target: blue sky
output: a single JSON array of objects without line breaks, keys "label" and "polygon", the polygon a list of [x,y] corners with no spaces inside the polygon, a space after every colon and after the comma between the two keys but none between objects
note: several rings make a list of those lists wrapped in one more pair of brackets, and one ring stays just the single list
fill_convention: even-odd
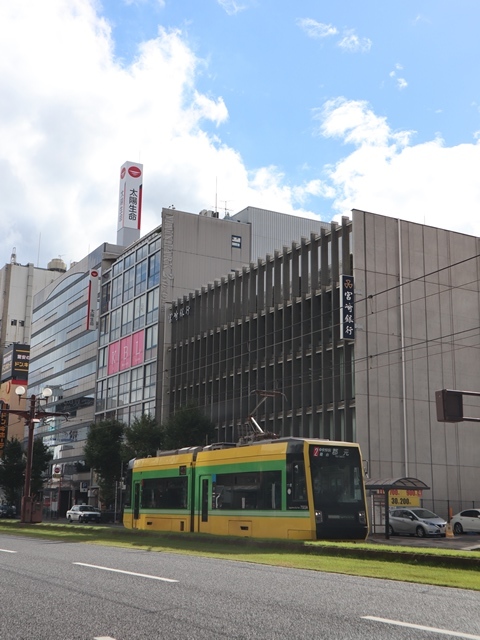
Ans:
[{"label": "blue sky", "polygon": [[62,0],[31,4],[31,0],[17,0],[0,6],[0,170],[2,234],[0,263],[8,262],[14,246],[20,263],[33,262],[41,266],[60,254],[67,262],[77,260],[104,241],[115,242],[119,168],[127,159],[145,164],[143,233],[158,225],[161,207],[174,204],[176,208],[194,212],[217,205],[220,212],[237,212],[248,204],[329,221],[358,208],[480,236],[479,200],[480,132],[480,42],[477,34],[480,6],[475,0],[407,2],[403,0],[324,2],[320,0]]}]

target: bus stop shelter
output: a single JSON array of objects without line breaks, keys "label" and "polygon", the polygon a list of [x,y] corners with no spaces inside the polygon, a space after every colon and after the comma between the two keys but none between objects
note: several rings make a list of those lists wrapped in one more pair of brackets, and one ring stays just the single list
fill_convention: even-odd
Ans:
[{"label": "bus stop shelter", "polygon": [[389,540],[389,496],[391,490],[428,490],[431,488],[422,481],[416,478],[408,477],[398,477],[400,478],[370,479],[367,480],[365,486],[367,490],[376,491],[382,491],[384,495],[385,515],[385,538]]}]

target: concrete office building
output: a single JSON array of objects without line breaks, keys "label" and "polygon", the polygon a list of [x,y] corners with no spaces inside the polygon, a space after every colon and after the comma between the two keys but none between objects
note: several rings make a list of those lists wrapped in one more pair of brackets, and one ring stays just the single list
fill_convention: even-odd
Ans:
[{"label": "concrete office building", "polygon": [[[37,267],[31,263],[24,265],[18,263],[15,248],[11,256],[10,263],[5,265],[0,271],[0,360],[2,364],[0,383],[0,401],[20,409],[25,408],[25,397],[21,401],[15,393],[16,384],[25,384],[28,376],[28,361],[31,330],[33,300],[36,293],[55,280],[67,269],[62,259],[54,259],[50,261],[46,269]],[[24,420],[18,418],[11,413],[8,420],[7,439],[16,438],[22,441],[24,437]],[[26,358],[23,363],[26,367],[20,375],[18,369],[12,361],[13,349],[16,344],[15,351],[22,345],[22,357]],[[8,361],[4,360],[4,353]]]},{"label": "concrete office building", "polygon": [[115,417],[128,424],[143,413],[151,413],[161,424],[168,415],[169,402],[164,400],[170,388],[169,366],[164,360],[169,348],[171,323],[171,302],[203,285],[210,290],[215,279],[238,270],[249,263],[256,252],[281,247],[306,232],[318,231],[330,225],[314,220],[310,220],[271,211],[249,207],[238,214],[219,219],[217,212],[202,210],[199,215],[170,209],[162,209],[162,225],[129,247],[102,281],[102,293],[96,414],[97,419]]},{"label": "concrete office building", "polygon": [[[480,445],[480,430],[465,422],[453,425],[436,421],[435,391],[444,388],[478,391],[480,380],[480,363],[477,353],[480,306],[480,263],[479,238],[355,210],[351,220],[344,218],[342,223],[280,251],[178,299],[173,307],[169,377],[170,412],[193,400],[209,414],[218,426],[218,440],[235,441],[244,434],[247,417],[260,400],[255,391],[277,392],[257,409],[256,418],[264,430],[279,434],[359,441],[370,478],[416,477],[432,488],[424,494],[424,504],[443,514],[480,502],[478,449]],[[350,291],[355,290],[353,307]]]}]

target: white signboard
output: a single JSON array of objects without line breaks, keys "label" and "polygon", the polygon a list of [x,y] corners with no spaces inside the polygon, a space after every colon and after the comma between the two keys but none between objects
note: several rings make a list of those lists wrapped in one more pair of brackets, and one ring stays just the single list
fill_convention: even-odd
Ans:
[{"label": "white signboard", "polygon": [[122,165],[120,175],[119,203],[118,222],[117,230],[125,228],[140,230],[142,203],[143,165],[138,163],[127,162]]}]

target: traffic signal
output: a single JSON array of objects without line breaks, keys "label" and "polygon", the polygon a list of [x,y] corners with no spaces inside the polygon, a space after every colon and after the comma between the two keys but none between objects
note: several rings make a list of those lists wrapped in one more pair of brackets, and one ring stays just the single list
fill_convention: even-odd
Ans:
[{"label": "traffic signal", "polygon": [[462,392],[459,391],[443,389],[435,392],[436,403],[437,419],[440,422],[458,422],[463,421],[463,397]]}]

